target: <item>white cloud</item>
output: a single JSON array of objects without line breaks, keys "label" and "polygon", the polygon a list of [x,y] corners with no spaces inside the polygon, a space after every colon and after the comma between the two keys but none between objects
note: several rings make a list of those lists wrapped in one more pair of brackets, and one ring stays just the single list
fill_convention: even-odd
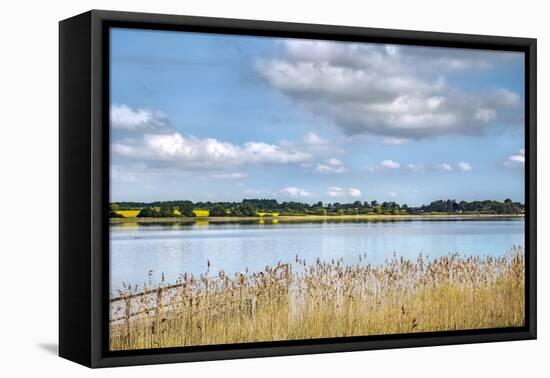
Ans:
[{"label": "white cloud", "polygon": [[290,197],[297,198],[306,198],[311,196],[311,193],[303,189],[297,187],[291,186],[281,189],[281,193],[282,193]]},{"label": "white cloud", "polygon": [[335,187],[330,187],[327,193],[330,197],[339,197],[343,196],[344,192],[344,190],[343,188],[334,186]]},{"label": "white cloud", "polygon": [[353,198],[358,198],[362,196],[360,189],[356,188],[351,188],[345,189],[341,187],[335,186],[333,186],[328,188],[327,195],[334,198],[335,198],[347,196]]},{"label": "white cloud", "polygon": [[313,158],[312,154],[294,149],[261,142],[248,142],[243,145],[237,145],[212,138],[199,139],[193,136],[186,137],[178,132],[159,134],[145,134],[142,140],[123,141],[115,142],[112,146],[112,153],[122,156],[167,164],[178,167],[204,167],[223,168],[229,166],[248,164],[297,164],[309,161]]},{"label": "white cloud", "polygon": [[331,159],[326,160],[322,163],[318,163],[315,170],[316,172],[324,174],[337,174],[342,173],[346,171],[346,169],[343,163],[339,160],[335,158],[331,158]]},{"label": "white cloud", "polygon": [[438,163],[435,168],[438,170],[443,171],[451,171],[454,169],[447,163]]},{"label": "white cloud", "polygon": [[391,198],[395,198],[397,197],[397,193],[393,192],[389,192],[388,194]]},{"label": "white cloud", "polygon": [[472,166],[469,164],[463,161],[462,161],[458,163],[458,166],[459,170],[464,171],[462,172],[467,172],[472,170]]},{"label": "white cloud", "polygon": [[287,151],[276,145],[259,142],[248,142],[244,144],[244,148],[238,146],[238,149],[245,161],[257,163],[285,164],[292,163],[299,163],[310,159],[312,155],[298,151]]},{"label": "white cloud", "polygon": [[425,171],[425,167],[424,164],[420,163],[409,163],[407,166],[407,168],[413,172],[418,173],[422,173]]},{"label": "white cloud", "polygon": [[495,96],[493,99],[493,105],[508,106],[516,106],[520,104],[521,99],[519,95],[511,91],[504,89],[499,89],[495,92]]},{"label": "white cloud", "polygon": [[410,140],[406,138],[389,137],[385,137],[382,141],[384,145],[393,145],[397,146],[398,145],[402,145],[408,143]]},{"label": "white cloud", "polygon": [[482,108],[484,109],[478,109],[473,117],[477,120],[487,123],[495,119],[497,115],[496,111],[493,109],[488,109]]},{"label": "white cloud", "polygon": [[326,139],[322,138],[314,132],[310,132],[305,135],[304,139],[304,143],[308,145],[324,145],[329,143],[330,142]]},{"label": "white cloud", "polygon": [[517,153],[510,156],[508,158],[503,164],[507,167],[512,168],[523,168],[525,165],[525,149],[521,148]]},{"label": "white cloud", "polygon": [[247,173],[239,172],[233,172],[229,173],[220,173],[209,175],[213,178],[220,179],[238,179],[245,178],[249,175]]},{"label": "white cloud", "polygon": [[399,163],[392,160],[383,160],[380,164],[381,167],[384,168],[392,169],[396,169],[400,168],[400,164]]},{"label": "white cloud", "polygon": [[324,41],[290,40],[281,43],[282,53],[277,57],[258,61],[256,68],[261,77],[273,87],[287,95],[305,110],[315,115],[330,120],[347,135],[368,134],[386,137],[389,143],[451,134],[472,135],[483,133],[486,127],[493,126],[498,115],[500,123],[520,125],[523,112],[519,95],[504,88],[486,88],[474,94],[465,92],[448,84],[446,78],[449,73],[458,70],[486,70],[507,59],[521,60],[521,54],[477,50],[434,48],[426,47],[344,43]]},{"label": "white cloud", "polygon": [[349,188],[348,191],[349,196],[352,197],[357,198],[362,196],[362,194],[360,190],[356,188]]},{"label": "white cloud", "polygon": [[161,113],[139,108],[138,109],[134,109],[124,104],[113,104],[110,109],[110,123],[111,127],[120,129],[131,130],[145,130],[159,128],[165,126],[165,116]]},{"label": "white cloud", "polygon": [[518,153],[509,157],[509,160],[516,162],[523,163],[524,165],[525,161],[525,151],[524,149],[520,149]]}]

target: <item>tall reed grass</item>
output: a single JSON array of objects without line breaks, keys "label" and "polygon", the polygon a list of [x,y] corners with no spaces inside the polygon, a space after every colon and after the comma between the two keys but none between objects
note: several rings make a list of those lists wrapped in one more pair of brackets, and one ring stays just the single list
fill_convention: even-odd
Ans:
[{"label": "tall reed grass", "polygon": [[212,277],[209,266],[205,274],[195,278],[185,273],[173,284],[162,283],[155,287],[128,287],[111,300],[110,350],[121,350],[183,346],[334,337],[523,326],[524,322],[524,250],[516,247],[504,257],[461,257],[455,254],[430,260],[420,256],[414,261],[395,257],[380,265],[360,263],[346,267],[342,260],[320,261],[310,264],[296,256],[293,264],[279,263],[260,272],[228,275],[222,271]]}]

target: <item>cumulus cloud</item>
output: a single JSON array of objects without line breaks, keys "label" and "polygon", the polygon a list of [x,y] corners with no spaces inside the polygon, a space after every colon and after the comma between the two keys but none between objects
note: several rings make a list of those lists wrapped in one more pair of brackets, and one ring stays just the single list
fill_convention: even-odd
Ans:
[{"label": "cumulus cloud", "polygon": [[223,167],[247,164],[297,164],[309,161],[314,157],[309,153],[290,148],[285,148],[278,145],[261,142],[249,142],[239,145],[210,138],[200,139],[193,136],[184,136],[178,132],[158,134],[145,134],[141,140],[129,140],[115,142],[112,146],[112,153],[125,157],[160,163],[169,163],[174,167]]},{"label": "cumulus cloud", "polygon": [[389,159],[381,161],[378,165],[366,169],[370,172],[375,172],[383,170],[396,170],[400,168],[402,165],[398,162]]},{"label": "cumulus cloud", "polygon": [[397,193],[393,192],[389,192],[388,194],[391,198],[395,198],[397,197]]},{"label": "cumulus cloud", "polygon": [[383,160],[380,164],[381,167],[384,168],[392,169],[396,169],[400,168],[400,164],[399,163],[392,160]]},{"label": "cumulus cloud", "polygon": [[322,138],[317,134],[313,132],[310,132],[305,135],[304,139],[304,143],[308,145],[325,145],[329,143],[330,142],[326,139]]},{"label": "cumulus cloud", "polygon": [[287,196],[295,198],[306,198],[311,196],[311,193],[307,191],[304,189],[292,186],[291,186],[281,189],[281,193],[282,193]]},{"label": "cumulus cloud", "polygon": [[505,166],[511,168],[523,168],[525,165],[525,149],[521,148],[518,152],[514,154],[509,156],[507,160],[504,163]]},{"label": "cumulus cloud", "polygon": [[475,119],[481,121],[485,123],[487,123],[495,119],[497,115],[496,111],[493,109],[479,108],[476,112],[474,116]]},{"label": "cumulus cloud", "polygon": [[462,172],[467,172],[472,170],[472,166],[469,164],[463,161],[462,161],[458,163],[458,166],[459,170],[464,171]]},{"label": "cumulus cloud", "polygon": [[349,188],[348,191],[349,196],[352,197],[357,198],[362,196],[362,194],[360,190],[356,188]]},{"label": "cumulus cloud", "polygon": [[[369,171],[374,172],[378,171],[382,169],[397,169],[401,167],[401,164],[392,160],[384,160],[377,166],[373,168],[369,168]],[[426,165],[423,163],[409,163],[403,166],[403,167],[414,173],[424,173],[426,170]],[[436,165],[432,168],[439,171],[448,172],[453,171],[453,167],[449,163],[443,162]],[[474,169],[468,162],[460,161],[457,165],[458,170],[464,172],[468,172]],[[505,165],[510,165],[507,163],[512,163],[512,160],[521,160],[521,157],[518,152],[518,155],[511,156],[508,162],[505,163]]]},{"label": "cumulus cloud", "polygon": [[505,88],[487,88],[474,94],[462,91],[448,84],[446,78],[449,73],[461,70],[490,70],[497,61],[504,59],[521,59],[521,54],[475,50],[433,48],[374,44],[362,44],[301,40],[288,40],[281,43],[282,52],[279,56],[258,61],[256,67],[259,74],[269,85],[285,94],[306,111],[333,121],[346,135],[369,134],[385,137],[390,143],[450,134],[471,135],[481,134],[498,119],[502,123],[519,123],[523,111],[519,95]]},{"label": "cumulus cloud", "polygon": [[153,111],[140,108],[135,109],[123,104],[113,104],[110,109],[110,124],[112,128],[128,130],[146,130],[162,128],[166,125],[166,118],[163,113],[157,111]]},{"label": "cumulus cloud", "polygon": [[446,163],[440,163],[435,166],[435,167],[437,170],[444,171],[448,172],[453,170],[453,169],[450,164]]},{"label": "cumulus cloud", "polygon": [[336,198],[341,197],[347,196],[353,198],[358,198],[362,196],[360,189],[356,188],[348,188],[347,190],[344,188],[336,186],[333,186],[328,188],[327,195],[330,197]]},{"label": "cumulus cloud", "polygon": [[344,189],[340,187],[334,186],[332,187],[330,187],[327,193],[330,197],[339,197],[343,196],[344,192]]},{"label": "cumulus cloud", "polygon": [[342,173],[346,171],[346,169],[343,163],[339,160],[335,158],[330,158],[332,159],[328,159],[321,163],[317,163],[315,171],[323,174],[337,174]]}]

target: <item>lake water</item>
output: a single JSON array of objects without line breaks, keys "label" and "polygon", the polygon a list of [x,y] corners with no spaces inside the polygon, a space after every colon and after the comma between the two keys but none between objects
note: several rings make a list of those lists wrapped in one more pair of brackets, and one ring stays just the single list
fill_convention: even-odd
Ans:
[{"label": "lake water", "polygon": [[414,259],[421,253],[431,258],[456,252],[462,255],[505,255],[514,246],[524,246],[524,220],[520,218],[493,220],[436,220],[288,223],[254,223],[250,224],[232,223],[221,224],[165,225],[129,224],[111,225],[111,293],[121,288],[122,282],[141,285],[148,280],[148,273],[151,269],[153,285],[158,283],[163,273],[167,282],[174,282],[182,272],[198,275],[207,271],[207,260],[211,262],[210,274],[216,274],[221,269],[230,274],[247,268],[251,272],[262,270],[268,265],[275,265],[278,261],[294,263],[296,254],[312,264],[319,258],[326,261],[342,258],[346,264],[359,263],[358,255],[363,255],[361,263],[382,263],[394,255]]}]

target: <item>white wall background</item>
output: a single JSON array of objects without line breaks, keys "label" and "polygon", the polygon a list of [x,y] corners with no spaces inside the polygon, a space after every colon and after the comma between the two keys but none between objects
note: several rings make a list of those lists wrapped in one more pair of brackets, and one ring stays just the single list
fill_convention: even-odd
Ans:
[{"label": "white wall background", "polygon": [[[546,68],[550,63],[550,29],[545,1],[464,0],[448,1],[434,0],[354,1],[242,0],[173,0],[167,1],[135,0],[27,1],[4,1],[0,26],[0,84],[2,121],[0,125],[0,281],[0,375],[7,377],[40,375],[75,376],[154,376],[207,377],[211,376],[268,377],[298,376],[319,377],[383,376],[388,377],[444,377],[491,376],[497,377],[542,376],[549,373],[550,328],[544,318],[549,312],[548,295],[550,271],[550,260],[546,255],[550,242],[545,233],[549,225],[550,203],[544,194],[549,180],[550,149],[543,148],[550,143],[547,108],[550,77]],[[535,37],[539,40],[538,73],[539,177],[539,341],[533,341],[320,355],[94,370],[86,369],[56,356],[57,335],[58,161],[58,21],[93,8],[285,21],[421,30]]]}]

